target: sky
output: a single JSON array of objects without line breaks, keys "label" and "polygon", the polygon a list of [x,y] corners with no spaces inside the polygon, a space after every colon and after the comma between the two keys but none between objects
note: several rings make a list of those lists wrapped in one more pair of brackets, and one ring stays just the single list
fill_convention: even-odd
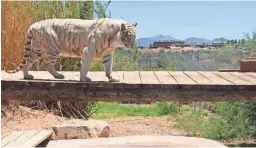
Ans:
[{"label": "sky", "polygon": [[252,31],[256,31],[256,2],[250,1],[245,2],[239,1],[217,1],[213,2],[191,1],[152,1],[112,1],[109,7],[112,18],[121,19],[131,23],[137,22],[137,38],[148,37],[159,35],[168,35],[174,37],[174,38],[183,40],[189,37],[198,37],[213,40],[211,39],[222,37],[229,39],[240,39],[244,37],[243,33],[251,33]]}]

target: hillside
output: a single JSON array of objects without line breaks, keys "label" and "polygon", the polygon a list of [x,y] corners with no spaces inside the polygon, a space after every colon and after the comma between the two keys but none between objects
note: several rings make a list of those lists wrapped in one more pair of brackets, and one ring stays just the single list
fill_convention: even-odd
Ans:
[{"label": "hillside", "polygon": [[229,40],[227,39],[226,39],[222,37],[220,38],[216,38],[213,40],[211,41],[214,42],[227,42]]},{"label": "hillside", "polygon": [[170,36],[164,35],[158,35],[151,37],[141,38],[137,39],[136,42],[137,45],[146,47],[151,46],[149,45],[156,41],[165,40],[176,40],[176,39]]},{"label": "hillside", "polygon": [[186,42],[184,43],[191,44],[191,40],[193,43],[204,44],[202,43],[210,44],[213,42],[210,40],[205,39],[201,38],[193,37],[189,37],[191,38],[188,38],[184,40]]}]

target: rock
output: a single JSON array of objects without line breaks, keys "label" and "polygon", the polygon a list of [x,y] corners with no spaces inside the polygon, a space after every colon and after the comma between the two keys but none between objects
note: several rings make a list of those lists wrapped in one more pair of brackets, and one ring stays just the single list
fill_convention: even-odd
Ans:
[{"label": "rock", "polygon": [[107,122],[106,121],[98,120],[87,120],[77,119],[73,119],[57,125],[56,125],[53,129],[55,133],[55,137],[53,137],[57,140],[66,139],[88,139],[102,137],[109,137],[110,132],[110,128]]}]

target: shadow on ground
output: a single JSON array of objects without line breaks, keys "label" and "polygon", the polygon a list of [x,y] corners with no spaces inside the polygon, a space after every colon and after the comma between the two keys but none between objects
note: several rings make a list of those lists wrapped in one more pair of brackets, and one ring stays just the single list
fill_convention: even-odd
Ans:
[{"label": "shadow on ground", "polygon": [[256,143],[249,144],[247,143],[241,143],[237,144],[228,144],[225,146],[232,147],[256,147]]}]

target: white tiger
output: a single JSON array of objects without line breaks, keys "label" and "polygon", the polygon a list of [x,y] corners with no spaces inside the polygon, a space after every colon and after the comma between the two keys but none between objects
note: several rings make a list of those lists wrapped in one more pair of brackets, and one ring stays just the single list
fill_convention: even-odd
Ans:
[{"label": "white tiger", "polygon": [[104,64],[106,75],[110,82],[118,82],[119,80],[112,77],[111,74],[112,70],[113,56],[115,48],[114,45],[117,44],[128,47],[129,48],[133,48],[135,44],[136,34],[136,29],[137,23],[131,24],[121,20],[106,18],[103,19],[95,20],[67,19],[55,19],[43,20],[35,23],[31,25],[26,34],[24,52],[23,58],[21,63],[19,67],[15,70],[10,70],[5,72],[11,73],[15,73],[22,69],[23,69],[24,79],[33,79],[33,76],[28,73],[29,67],[39,58],[45,53],[46,55],[46,70],[56,78],[59,79],[64,79],[64,75],[60,74],[55,70],[54,66],[57,60],[58,56],[77,57],[82,59],[82,65],[80,73],[80,81],[85,82],[92,81],[87,76],[92,60],[95,59],[101,60]]}]

